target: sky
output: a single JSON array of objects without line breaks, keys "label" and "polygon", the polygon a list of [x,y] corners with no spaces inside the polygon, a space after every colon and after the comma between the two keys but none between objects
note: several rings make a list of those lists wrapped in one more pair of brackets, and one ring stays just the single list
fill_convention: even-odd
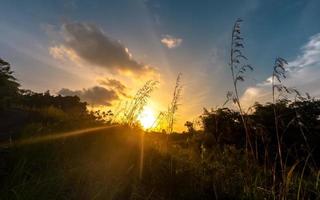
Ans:
[{"label": "sky", "polygon": [[270,101],[271,89],[269,79],[272,73],[275,57],[281,57],[287,60],[288,78],[283,83],[316,97],[320,96],[320,40],[320,0],[314,0],[209,0],[190,1],[180,0],[53,0],[35,0],[31,1],[9,0],[1,0],[0,13],[0,57],[10,63],[23,88],[41,92],[48,90],[53,94],[70,95],[78,95],[83,100],[92,105],[107,106],[113,108],[125,99],[133,95],[149,79],[159,81],[159,86],[152,95],[149,107],[158,112],[166,110],[171,100],[176,77],[181,72],[183,89],[179,109],[177,115],[176,129],[181,131],[186,120],[193,120],[202,113],[203,108],[215,108],[221,106],[225,100],[227,91],[232,90],[232,84],[229,63],[230,42],[232,26],[237,18],[244,19],[241,28],[245,46],[243,51],[255,71],[246,74],[246,81],[239,86],[241,100],[243,105],[248,107],[257,101],[264,103]]}]

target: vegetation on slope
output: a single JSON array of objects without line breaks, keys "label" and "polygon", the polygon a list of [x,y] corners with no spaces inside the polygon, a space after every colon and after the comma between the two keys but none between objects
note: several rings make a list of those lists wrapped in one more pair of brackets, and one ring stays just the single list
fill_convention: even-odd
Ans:
[{"label": "vegetation on slope", "polygon": [[[220,108],[210,110],[206,109],[200,117],[202,129],[196,130],[193,122],[186,122],[187,132],[180,134],[173,133],[174,117],[178,107],[181,93],[180,76],[178,76],[172,103],[166,113],[159,114],[158,121],[168,121],[168,127],[163,128],[170,134],[142,130],[137,123],[137,117],[147,103],[151,93],[155,89],[157,82],[149,80],[137,93],[130,104],[120,113],[87,111],[87,104],[75,96],[53,96],[49,92],[39,93],[20,89],[8,62],[0,60],[0,199],[320,199],[320,119],[320,100],[302,94],[295,89],[286,87],[282,82],[285,77],[285,59],[276,58],[272,78],[272,103],[262,104],[257,103],[251,107],[251,112],[245,112],[241,103],[238,92],[239,83],[244,80],[244,71],[254,69],[249,65],[241,63],[248,59],[242,54],[243,40],[240,34],[240,24],[241,20],[237,20],[232,31],[232,43],[230,59],[230,66],[234,91],[228,92],[226,103]],[[224,107],[230,99],[235,103],[238,110]],[[103,127],[100,129],[90,129],[93,127]]]}]

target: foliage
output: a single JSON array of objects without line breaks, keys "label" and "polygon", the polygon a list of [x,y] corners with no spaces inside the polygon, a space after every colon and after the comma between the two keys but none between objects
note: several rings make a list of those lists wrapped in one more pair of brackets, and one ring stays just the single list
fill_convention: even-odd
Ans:
[{"label": "foliage", "polygon": [[192,134],[195,133],[194,123],[190,121],[186,121],[184,125],[185,126],[187,127],[188,133]]},{"label": "foliage", "polygon": [[[134,129],[124,126],[108,128],[78,137],[73,137],[26,146],[16,146],[12,150],[2,154],[1,158],[5,166],[1,169],[0,178],[0,199],[7,199],[107,199],[207,199],[274,199],[271,169],[266,171],[259,165],[247,162],[248,158],[242,150],[231,145],[217,146],[210,146],[212,138],[203,133],[194,135],[188,134],[179,134],[143,133],[138,129]],[[298,193],[301,199],[316,199],[320,194],[318,186],[318,171],[311,171],[307,164],[304,168],[303,182],[298,171],[304,166],[304,162],[298,162],[294,168],[288,168],[288,178],[291,183],[288,188],[287,199],[295,199]],[[142,140],[144,144],[143,171],[141,179],[139,177],[140,170],[139,165]],[[165,148],[169,141],[169,149]]]},{"label": "foliage", "polygon": [[10,64],[0,59],[0,107],[0,133],[1,131],[0,139],[27,137],[38,134],[56,132],[90,126],[96,126],[105,122],[103,117],[111,115],[108,113],[91,113],[87,111],[87,103],[80,101],[79,97],[75,96],[57,96],[51,95],[49,91],[42,93],[38,93],[27,90],[23,90],[19,88],[19,84],[14,76],[10,68]]},{"label": "foliage", "polygon": [[[230,68],[232,76],[233,92],[228,92],[226,101],[221,108],[204,110],[200,118],[203,130],[195,130],[195,122],[187,121],[185,125],[189,132],[181,134],[173,133],[176,114],[181,96],[181,73],[177,77],[172,100],[166,112],[160,112],[155,122],[158,132],[143,132],[137,125],[137,118],[147,103],[158,82],[150,80],[140,89],[132,99],[114,111],[87,110],[87,104],[75,96],[53,96],[50,92],[40,93],[20,89],[19,85],[10,68],[10,64],[0,58],[0,130],[2,134],[0,140],[7,142],[0,145],[0,199],[295,199],[320,199],[320,147],[320,101],[307,94],[305,98],[296,88],[288,88],[282,83],[286,76],[285,66],[288,62],[282,58],[275,59],[272,77],[272,103],[253,105],[251,114],[244,112],[239,96],[239,83],[244,81],[246,72],[254,69],[245,63],[247,59],[242,52],[244,45],[240,27],[242,20],[238,19],[235,23],[232,30],[230,57]],[[223,107],[231,100],[238,106],[238,111]],[[110,124],[100,131],[86,132],[88,128]],[[82,129],[83,135],[66,136],[75,129]],[[34,141],[32,145],[19,141]],[[37,140],[37,138],[47,138],[47,140]],[[49,138],[60,138],[53,141]]]},{"label": "foliage", "polygon": [[[287,155],[287,162],[295,158],[300,158],[304,154],[305,158],[309,153],[308,149],[304,149],[308,146],[313,153],[313,157],[318,155],[319,149],[316,144],[320,141],[320,135],[318,134],[320,130],[320,121],[319,117],[320,111],[320,100],[305,101],[291,102],[287,100],[285,101],[281,101],[275,104],[278,113],[282,113],[279,117],[279,129],[283,134],[281,141],[284,150],[283,155]],[[211,134],[214,136],[216,144],[223,145],[229,144],[234,145],[240,148],[244,141],[241,135],[244,131],[240,123],[240,113],[226,108],[220,108],[220,109],[209,111],[205,109],[201,117],[205,134],[206,133]],[[275,131],[275,125],[273,115],[274,104],[268,104],[264,105],[256,103],[254,107],[254,112],[247,116],[250,126],[251,131],[254,132],[258,142],[260,158],[265,156],[263,151],[267,146],[268,148],[270,158],[274,158],[276,155],[278,143]],[[306,134],[302,134],[300,130],[301,125]],[[296,115],[296,109],[299,113],[298,118]]]},{"label": "foliage", "polygon": [[20,84],[18,83],[16,79],[13,75],[13,71],[11,71],[10,64],[0,58],[0,110],[7,109],[5,108],[9,107],[12,102],[13,101],[14,101],[19,92],[19,88]]},{"label": "foliage", "polygon": [[240,122],[241,122],[241,117],[239,113],[231,110],[227,108],[218,108],[220,109],[209,111],[206,109],[204,109],[204,112],[201,117],[203,125],[204,131],[206,133],[212,134],[214,138],[216,144],[233,144],[239,147],[239,148],[243,146],[244,142],[242,133],[244,132],[243,127]]}]

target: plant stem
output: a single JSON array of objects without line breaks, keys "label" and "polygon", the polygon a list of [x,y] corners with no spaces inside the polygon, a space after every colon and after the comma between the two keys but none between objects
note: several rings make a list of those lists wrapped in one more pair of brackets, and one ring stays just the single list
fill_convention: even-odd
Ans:
[{"label": "plant stem", "polygon": [[234,58],[233,60],[234,54],[233,56],[234,48],[234,35],[237,23],[235,23],[233,29],[232,33],[230,58],[230,67],[233,81],[233,85],[235,93],[235,99],[237,106],[238,106],[242,122],[244,126],[246,137],[246,153],[248,153],[248,145],[249,145],[252,155],[254,155],[253,148],[250,140],[249,133],[249,132],[242,107],[240,103],[239,97],[238,93],[237,82],[234,70]]}]

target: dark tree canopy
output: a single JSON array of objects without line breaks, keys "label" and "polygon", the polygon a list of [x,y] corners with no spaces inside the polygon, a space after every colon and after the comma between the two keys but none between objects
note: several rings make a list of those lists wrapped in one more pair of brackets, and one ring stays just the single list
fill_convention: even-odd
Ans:
[{"label": "dark tree canopy", "polygon": [[[280,130],[283,134],[282,139],[282,145],[288,158],[305,157],[312,151],[312,158],[320,163],[320,150],[318,146],[320,142],[320,100],[310,99],[309,100],[295,101],[283,100],[275,104],[276,108],[280,114],[279,117]],[[240,123],[240,113],[226,108],[220,108],[220,109],[209,111],[205,109],[201,117],[205,133],[213,135],[216,145],[233,145],[237,147],[243,147],[244,142],[243,137],[243,133],[244,131]],[[266,148],[268,149],[268,153],[271,157],[275,156],[277,146],[276,141],[275,128],[273,112],[273,104],[266,104],[264,105],[257,103],[254,106],[254,112],[247,115],[250,130],[254,135],[254,140],[258,153],[262,157],[264,156]]]},{"label": "dark tree canopy", "polygon": [[12,71],[9,63],[5,61],[0,58],[0,109],[4,109],[9,106],[9,105],[17,96],[19,92],[19,88],[20,84],[18,83],[16,79],[13,75],[13,71]]},{"label": "dark tree canopy", "polygon": [[[51,95],[49,91],[42,93],[37,93],[30,90],[19,89],[20,85],[14,75],[9,63],[1,59],[0,60],[0,139],[10,137],[26,130],[29,132],[43,132],[58,131],[64,129],[78,128],[82,125],[85,126],[94,125],[103,121],[103,116],[99,113],[88,112],[86,102],[81,102],[79,97],[75,96],[71,96]],[[30,131],[30,126],[32,130]]]}]

